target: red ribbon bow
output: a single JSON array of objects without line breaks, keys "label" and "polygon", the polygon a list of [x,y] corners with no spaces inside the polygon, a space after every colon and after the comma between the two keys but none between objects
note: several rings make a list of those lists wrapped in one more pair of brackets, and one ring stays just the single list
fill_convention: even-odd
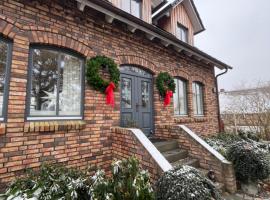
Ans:
[{"label": "red ribbon bow", "polygon": [[114,89],[116,88],[114,83],[112,82],[110,82],[110,83],[106,89],[105,91],[106,97],[106,103],[107,105],[111,105],[113,107],[115,106],[114,93]]},{"label": "red ribbon bow", "polygon": [[165,107],[169,105],[171,101],[171,97],[173,96],[173,92],[169,90],[165,92],[167,93],[166,94],[164,100],[164,105]]}]

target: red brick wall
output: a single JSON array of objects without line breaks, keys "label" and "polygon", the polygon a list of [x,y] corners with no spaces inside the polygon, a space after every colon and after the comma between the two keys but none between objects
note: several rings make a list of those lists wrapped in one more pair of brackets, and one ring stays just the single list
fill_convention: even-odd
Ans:
[{"label": "red brick wall", "polygon": [[[119,64],[135,64],[150,69],[156,78],[158,72],[167,71],[172,75],[186,78],[189,82],[189,115],[183,123],[181,118],[173,116],[173,106],[164,108],[156,89],[154,91],[154,116],[155,124],[167,124],[184,123],[191,127],[198,133],[206,135],[216,133],[218,129],[216,96],[211,89],[215,87],[214,68],[181,54],[177,54],[173,49],[166,48],[157,42],[147,40],[144,34],[138,32],[131,34],[124,25],[116,21],[112,25],[105,22],[103,15],[88,8],[82,13],[77,8],[74,0],[60,1],[10,0],[0,0],[0,34],[12,40],[13,46],[7,123],[1,123],[0,148],[0,184],[4,182],[9,181],[17,175],[22,173],[25,168],[39,167],[43,161],[55,161],[64,163],[69,166],[74,166],[83,168],[89,165],[95,165],[107,169],[110,165],[112,158],[112,135],[110,130],[112,126],[119,125],[120,114],[119,91],[116,92],[116,107],[112,109],[104,104],[105,96],[86,85],[85,90],[85,100],[84,121],[86,125],[82,128],[78,127],[71,122],[66,122],[61,129],[51,123],[47,122],[31,125],[25,121],[25,109],[29,44],[42,44],[71,49],[89,58],[99,54],[103,54],[114,59]],[[206,114],[203,119],[194,118],[192,110],[192,100],[191,87],[192,81],[201,81],[205,86],[205,102]],[[63,6],[54,2],[65,2]]]},{"label": "red brick wall", "polygon": [[236,190],[236,180],[233,165],[230,163],[223,162],[216,157],[206,148],[193,138],[186,132],[178,126],[162,125],[158,125],[157,130],[156,137],[162,139],[173,139],[178,141],[179,145],[183,149],[187,150],[190,156],[199,160],[200,167],[209,170],[214,170],[217,181],[224,184],[227,191],[234,193]]},{"label": "red brick wall", "polygon": [[149,153],[130,130],[122,128],[117,127],[113,127],[115,128],[112,128],[112,155],[114,159],[121,159],[128,158],[132,156],[136,156],[140,162],[142,168],[147,169],[150,174],[152,182],[154,183],[158,180],[159,174],[160,176],[163,172],[155,161]]}]

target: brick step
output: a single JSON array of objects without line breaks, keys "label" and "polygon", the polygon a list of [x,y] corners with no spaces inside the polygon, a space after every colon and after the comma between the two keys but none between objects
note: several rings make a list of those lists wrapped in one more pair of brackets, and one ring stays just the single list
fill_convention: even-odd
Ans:
[{"label": "brick step", "polygon": [[171,141],[161,141],[155,142],[153,143],[160,152],[164,152],[176,149],[180,148],[179,147],[178,142],[174,140],[169,140]]},{"label": "brick step", "polygon": [[165,158],[171,163],[178,161],[182,159],[187,158],[188,154],[189,153],[185,150],[182,150],[178,148],[179,149],[175,149],[168,151],[162,153]]},{"label": "brick step", "polygon": [[196,159],[190,158],[192,157],[188,157],[183,159],[182,159],[172,163],[172,166],[176,168],[177,167],[184,165],[192,166],[193,167],[198,168],[199,166],[199,161]]}]

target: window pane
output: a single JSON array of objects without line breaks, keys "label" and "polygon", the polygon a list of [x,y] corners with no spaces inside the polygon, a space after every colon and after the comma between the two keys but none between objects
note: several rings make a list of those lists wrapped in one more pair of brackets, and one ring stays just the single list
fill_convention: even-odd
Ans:
[{"label": "window pane", "polygon": [[198,112],[197,109],[197,102],[196,87],[196,83],[194,83],[192,84],[193,96],[193,104],[194,114],[198,115],[197,114]]},{"label": "window pane", "polygon": [[2,116],[3,110],[4,96],[5,80],[6,77],[5,76],[6,71],[7,57],[8,44],[2,41],[0,41],[0,116]]},{"label": "window pane", "polygon": [[82,65],[81,60],[75,57],[69,55],[63,54],[61,54],[60,60],[59,93],[59,114],[62,115],[67,115],[71,116],[76,115],[80,115],[81,111],[81,67]]},{"label": "window pane", "polygon": [[176,87],[175,92],[173,96],[174,102],[174,114],[176,115],[180,115],[179,109],[180,111],[179,98],[178,100],[179,96],[179,88],[177,79],[174,79],[174,81],[176,85]]},{"label": "window pane", "polygon": [[[139,18],[141,17],[141,2],[138,0],[131,0],[131,14]],[[128,0],[124,0],[126,1]]]},{"label": "window pane", "polygon": [[181,80],[177,80],[179,81],[179,93],[180,109],[180,114],[182,115],[186,115],[187,113],[187,101],[186,97],[187,99],[186,88],[186,82]]},{"label": "window pane", "polygon": [[202,85],[201,85],[197,83],[193,83],[193,96],[194,110],[194,114],[197,115],[202,115],[204,114],[203,103],[203,89]]},{"label": "window pane", "polygon": [[30,113],[33,117],[34,115],[43,116],[56,115],[57,90],[57,75],[58,77],[57,66],[58,56],[57,52],[46,50],[41,50],[35,49],[33,52],[32,80]]},{"label": "window pane", "polygon": [[126,11],[126,12],[130,13],[130,9],[131,5],[130,0],[122,0],[121,2],[121,6],[122,10]]},{"label": "window pane", "polygon": [[178,25],[176,31],[176,37],[180,40],[185,41],[183,42],[188,42],[188,29],[182,26],[183,25]]}]

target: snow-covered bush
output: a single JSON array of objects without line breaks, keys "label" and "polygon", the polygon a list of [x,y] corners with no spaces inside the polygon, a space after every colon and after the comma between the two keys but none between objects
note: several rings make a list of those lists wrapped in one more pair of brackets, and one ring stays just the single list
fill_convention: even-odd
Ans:
[{"label": "snow-covered bush", "polygon": [[269,153],[269,149],[268,145],[258,141],[258,138],[252,135],[252,133],[248,132],[247,133],[241,132],[239,134],[229,133],[221,133],[211,137],[205,139],[207,143],[220,153],[225,157],[227,157],[227,152],[230,147],[234,144],[238,142],[245,142],[249,143],[253,146],[258,148],[267,153]]},{"label": "snow-covered bush", "polygon": [[139,167],[139,163],[137,159],[133,157],[125,160],[113,162],[112,167],[112,175],[111,179],[105,179],[104,173],[100,173],[95,177],[95,181],[93,185],[93,195],[94,199],[103,200],[154,200],[154,193],[150,183],[150,178],[148,172],[144,171]]},{"label": "snow-covered bush", "polygon": [[221,199],[220,195],[213,183],[204,176],[196,169],[192,167],[187,166],[183,166],[177,169],[171,170],[165,173],[159,180],[157,184],[157,189],[156,193],[157,197],[157,200],[182,200],[180,199],[187,200],[213,200],[211,199],[219,200]]},{"label": "snow-covered bush", "polygon": [[11,184],[6,193],[0,196],[0,199],[17,200],[47,200],[56,199],[85,200],[90,199],[90,179],[88,179],[86,174],[80,171],[66,168],[61,166],[57,166],[43,165],[39,171],[35,172],[30,170],[25,177],[17,179],[14,183]]},{"label": "snow-covered bush", "polygon": [[137,159],[132,157],[126,160],[116,161],[112,164],[113,171],[112,172],[112,177],[106,177],[104,171],[98,170],[93,176],[89,176],[87,172],[82,172],[78,170],[65,168],[61,166],[45,165],[37,172],[32,171],[23,178],[17,179],[8,189],[6,193],[0,196],[0,200],[154,200],[154,193],[151,186],[148,172],[144,171],[139,167],[139,163]]},{"label": "snow-covered bush", "polygon": [[231,145],[227,152],[227,159],[231,161],[233,163],[237,179],[242,182],[246,182],[260,180],[268,178],[270,172],[269,159],[268,161],[267,155],[265,149],[259,147],[258,143],[253,143],[245,141],[241,141],[235,143]]}]

